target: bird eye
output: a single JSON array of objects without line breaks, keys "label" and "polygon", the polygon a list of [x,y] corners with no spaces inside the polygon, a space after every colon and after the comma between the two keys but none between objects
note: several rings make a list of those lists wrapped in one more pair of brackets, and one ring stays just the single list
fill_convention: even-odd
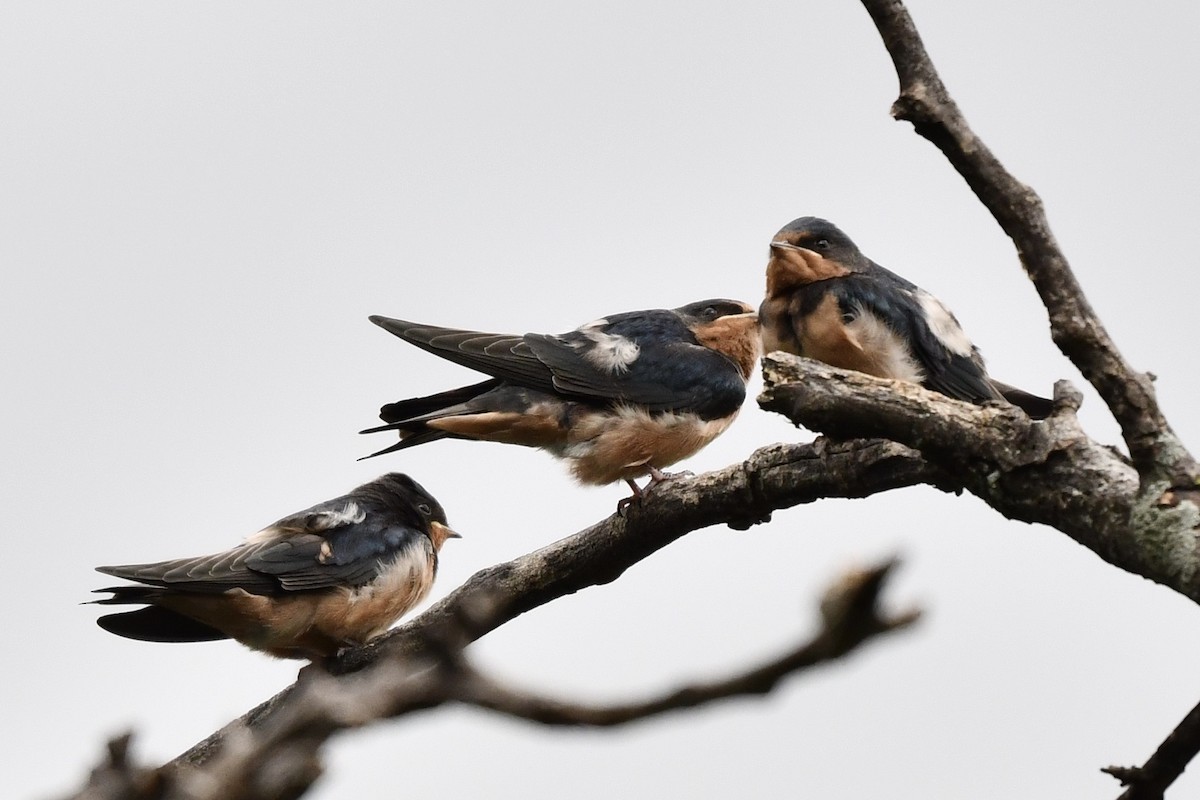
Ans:
[{"label": "bird eye", "polygon": [[823,250],[830,248],[830,242],[826,239],[819,239],[815,244],[816,247]]},{"label": "bird eye", "polygon": [[714,306],[707,306],[702,312],[702,317],[707,320],[715,320],[719,315],[717,308]]},{"label": "bird eye", "polygon": [[431,506],[425,503],[421,503],[417,505],[417,509],[424,515],[429,516],[432,512]]}]

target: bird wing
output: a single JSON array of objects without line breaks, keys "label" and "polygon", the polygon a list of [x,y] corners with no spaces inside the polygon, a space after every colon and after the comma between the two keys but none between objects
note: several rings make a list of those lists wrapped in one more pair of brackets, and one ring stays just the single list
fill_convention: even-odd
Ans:
[{"label": "bird wing", "polygon": [[587,401],[622,402],[656,411],[695,410],[703,414],[719,408],[725,414],[740,406],[746,390],[735,365],[723,355],[700,345],[678,314],[665,309],[624,313],[590,323],[566,334],[526,334],[520,337],[444,328],[372,316],[371,320],[400,337],[436,355],[517,385]]},{"label": "bird wing", "polygon": [[885,270],[883,279],[867,274],[859,273],[836,280],[831,288],[838,297],[840,307],[848,313],[868,312],[892,329],[908,344],[911,353],[925,374],[924,385],[948,396],[972,402],[996,399],[1000,396],[989,382],[981,357],[948,309],[929,293]]},{"label": "bird wing", "polygon": [[632,404],[654,411],[692,411],[708,418],[725,415],[739,409],[745,395],[745,384],[736,365],[727,356],[700,344],[678,311],[662,309],[621,313],[580,327],[569,333],[555,336],[529,334],[524,337],[532,350],[553,371],[555,388],[569,394]]},{"label": "bird wing", "polygon": [[379,575],[382,566],[407,552],[426,557],[433,557],[432,541],[423,532],[406,525],[377,525],[369,522],[342,526],[326,532],[323,536],[295,536],[280,540],[276,546],[262,549],[246,562],[250,569],[275,577],[286,591],[300,591],[336,587],[351,587],[365,585]]},{"label": "bird wing", "polygon": [[[252,571],[246,566],[246,559],[266,543],[247,543],[223,552],[199,557],[150,563],[96,567],[99,572],[152,586],[204,593],[219,593],[232,589],[242,589],[253,594],[273,594],[279,591],[279,582],[269,576]],[[117,592],[119,602],[137,602],[137,594],[119,591],[128,586],[101,590]]]},{"label": "bird wing", "polygon": [[437,356],[503,380],[549,392],[554,391],[553,376],[550,370],[533,352],[521,336],[495,334],[436,326],[379,316],[370,316],[370,320],[394,335]]},{"label": "bird wing", "polygon": [[918,287],[910,292],[920,310],[913,317],[913,333],[914,352],[928,370],[926,381],[928,386],[949,396],[977,403],[982,401],[1003,399],[1001,395],[989,380],[983,359],[954,316],[940,300]]},{"label": "bird wing", "polygon": [[219,593],[238,588],[253,594],[271,594],[344,586],[351,587],[366,584],[379,574],[381,565],[411,548],[432,552],[432,543],[422,531],[386,518],[386,514],[369,514],[354,500],[338,498],[282,519],[251,537],[242,545],[220,553],[194,558],[135,565],[97,567],[100,572],[149,585],[199,593]]},{"label": "bird wing", "polygon": [[590,354],[598,351],[592,348],[575,346],[565,337],[530,335],[526,337],[534,351],[552,368],[556,390],[570,395],[630,404],[655,412],[678,411],[693,411],[707,417],[721,416],[739,408],[745,396],[745,386],[735,365],[723,355],[693,342],[677,341],[642,342],[637,357],[622,369],[600,368]]}]

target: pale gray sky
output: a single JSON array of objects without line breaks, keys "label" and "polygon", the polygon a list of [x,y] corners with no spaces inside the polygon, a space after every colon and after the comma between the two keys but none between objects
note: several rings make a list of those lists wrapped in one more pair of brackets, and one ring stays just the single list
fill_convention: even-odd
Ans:
[{"label": "pale gray sky", "polygon": [[[789,219],[811,213],[837,221],[871,257],[936,293],[955,311],[999,378],[1046,394],[1057,377],[1080,378],[1049,341],[1044,313],[1007,240],[934,148],[888,116],[897,81],[867,14],[852,0],[632,3],[64,3],[41,0],[0,6],[0,262],[3,266],[4,441],[9,665],[0,693],[0,749],[16,756],[4,780],[10,796],[45,797],[79,786],[108,737],[133,727],[140,760],[164,761],[291,682],[298,667],[224,643],[176,647],[119,640],[95,627],[89,591],[109,582],[93,566],[192,555],[227,547],[268,522],[391,470],[409,471],[441,500],[464,540],[447,545],[435,599],[477,570],[568,535],[611,512],[624,487],[580,488],[545,454],[505,446],[444,442],[360,464],[382,441],[358,436],[383,402],[472,382],[474,374],[407,346],[366,322],[371,313],[498,331],[561,331],[607,313],[722,296],[759,301],[768,238]],[[777,514],[768,527],[697,531],[615,582],[554,603],[505,627],[472,649],[478,660],[513,681],[580,698],[622,699],[738,667],[811,629],[814,597],[838,568],[899,552],[906,562],[891,598],[929,610],[918,632],[876,643],[846,663],[795,680],[773,695],[603,733],[548,731],[466,710],[439,711],[342,737],[329,752],[330,772],[313,796],[577,797],[1114,797],[1118,787],[1098,767],[1142,760],[1200,697],[1200,613],[1189,600],[1110,567],[1054,530],[1006,521],[977,501],[917,488],[855,502],[830,501]],[[972,124],[1013,171],[1036,188],[1090,298],[1135,366],[1156,372],[1162,402],[1184,440],[1199,448],[1191,286],[1200,237],[1198,6],[1187,2],[915,2],[910,6],[943,75]],[[737,424],[685,467],[698,471],[726,466],[768,442],[812,438],[749,402]],[[1096,438],[1117,442],[1116,428],[1090,390],[1082,416]],[[1195,769],[1172,796],[1200,793]]]}]

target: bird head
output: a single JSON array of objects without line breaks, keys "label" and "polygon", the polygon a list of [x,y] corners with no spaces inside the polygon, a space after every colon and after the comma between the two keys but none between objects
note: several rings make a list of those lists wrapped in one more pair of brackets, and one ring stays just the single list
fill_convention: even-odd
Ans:
[{"label": "bird head", "polygon": [[767,295],[774,296],[813,282],[841,276],[864,269],[869,262],[850,238],[832,223],[823,219],[809,216],[793,220],[776,233],[770,244],[770,254],[767,270]]},{"label": "bird head", "polygon": [[758,358],[760,350],[759,320],[757,311],[750,305],[741,301],[725,299],[710,299],[689,304],[676,309],[700,344],[724,354],[737,365],[744,379],[748,378]]},{"label": "bird head", "polygon": [[446,540],[452,538],[462,538],[459,534],[449,527],[445,511],[439,502],[415,480],[403,473],[389,473],[358,489],[375,494],[394,510],[400,518],[422,529],[427,531],[437,550]]}]

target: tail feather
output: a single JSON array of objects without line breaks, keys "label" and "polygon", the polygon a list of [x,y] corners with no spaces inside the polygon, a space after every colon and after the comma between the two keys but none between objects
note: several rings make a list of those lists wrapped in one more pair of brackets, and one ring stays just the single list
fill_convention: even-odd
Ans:
[{"label": "tail feather", "polygon": [[[436,412],[464,403],[500,385],[500,379],[490,379],[480,383],[434,394],[395,402],[384,405],[380,410],[379,416],[384,422],[391,423],[400,422]],[[362,432],[371,432],[388,428],[377,428]]]},{"label": "tail feather", "polygon": [[[186,642],[214,641],[230,638],[225,634],[212,627],[170,610],[152,605],[137,610],[106,615],[97,619],[97,623],[102,629],[125,638],[143,641],[181,643]],[[113,599],[96,602],[120,602]]]},{"label": "tail feather", "polygon": [[400,441],[365,457],[370,458],[445,438],[497,441],[534,447],[565,446],[569,421],[577,404],[537,390],[496,380],[492,380],[430,396],[401,401],[384,407],[380,415],[387,424],[363,430],[363,434],[398,430]]},{"label": "tail feather", "polygon": [[399,431],[401,438],[399,442],[359,459],[364,460],[451,436],[448,432],[430,428],[424,424],[429,420],[462,412],[470,401],[499,387],[502,382],[498,379],[490,379],[479,383],[426,396],[403,400],[385,405],[381,408],[380,417],[386,424],[362,430],[361,435],[389,431]]},{"label": "tail feather", "polygon": [[[360,461],[386,454],[440,439],[450,437],[448,432],[428,428],[424,428],[417,432],[406,436],[398,442],[385,448],[358,459]],[[398,429],[395,424],[365,430],[360,433],[372,433]]]},{"label": "tail feather", "polygon": [[1033,419],[1042,420],[1049,417],[1054,407],[1053,400],[1036,395],[995,380],[990,380],[993,386],[1007,401],[1020,408]]},{"label": "tail feather", "polygon": [[[152,603],[163,596],[163,588],[151,586],[120,586],[93,590],[93,593],[111,593],[113,596],[89,602],[93,604],[118,605]],[[120,567],[101,567],[97,570],[110,574]],[[122,574],[117,577],[126,577]]]}]

